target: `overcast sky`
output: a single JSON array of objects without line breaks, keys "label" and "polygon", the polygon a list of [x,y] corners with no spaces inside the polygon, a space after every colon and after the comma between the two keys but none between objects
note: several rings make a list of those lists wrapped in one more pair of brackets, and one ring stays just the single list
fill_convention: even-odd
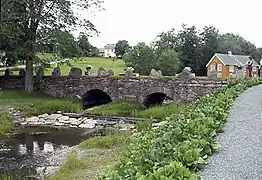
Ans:
[{"label": "overcast sky", "polygon": [[111,43],[115,43],[119,40],[123,39],[128,40],[131,45],[134,45],[139,42],[144,42],[149,43],[153,41],[160,32],[174,28],[178,30],[181,28],[182,23],[190,25],[194,25],[198,28],[202,28],[206,25],[213,25],[219,29],[221,33],[230,32],[238,34],[260,47],[262,47],[262,1],[258,0],[176,0],[104,0],[104,11],[96,13],[96,16],[92,17],[91,19],[101,33],[99,37],[95,37],[89,40],[92,44],[98,47],[102,47],[106,44]]}]

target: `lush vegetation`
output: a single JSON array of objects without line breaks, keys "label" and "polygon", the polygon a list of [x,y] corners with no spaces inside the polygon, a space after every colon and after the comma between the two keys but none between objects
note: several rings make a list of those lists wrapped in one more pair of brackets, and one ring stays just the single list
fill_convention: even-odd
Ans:
[{"label": "lush vegetation", "polygon": [[184,108],[184,105],[174,104],[169,104],[161,106],[157,106],[146,109],[143,105],[137,102],[134,102],[124,101],[122,102],[117,102],[105,105],[98,109],[87,110],[88,113],[98,115],[120,116],[139,117],[143,118],[147,118],[162,119],[172,114],[180,113],[183,108]]},{"label": "lush vegetation", "polygon": [[0,115],[0,135],[4,133],[5,133],[9,132],[13,127],[14,129],[14,126],[12,122],[11,123],[11,118],[7,113],[3,113],[1,114]]},{"label": "lush vegetation", "polygon": [[[69,112],[77,112],[81,111],[81,106],[79,102],[77,101],[73,101],[61,99],[59,99],[52,97],[36,93],[34,93],[30,94],[22,91],[16,90],[3,90],[1,91],[0,92],[0,111],[3,112],[7,112],[9,107],[10,108],[15,108],[21,110],[24,116],[30,116],[37,115],[45,113],[54,113],[58,111]],[[2,116],[6,118],[8,117]]]},{"label": "lush vegetation", "polygon": [[197,171],[207,163],[205,159],[215,151],[219,146],[214,140],[218,133],[222,132],[225,124],[229,109],[236,98],[248,88],[261,83],[261,79],[248,79],[233,86],[226,89],[223,89],[211,95],[207,95],[200,100],[186,107],[184,111],[178,116],[176,115],[168,117],[168,121],[166,125],[160,129],[154,130],[147,128],[136,135],[136,137],[130,146],[126,154],[120,158],[120,160],[114,168],[103,175],[103,179],[111,180],[109,179],[119,180],[123,179],[128,180],[134,179],[143,180],[150,179],[154,180],[163,179],[183,179],[198,180],[201,178],[197,175]]},{"label": "lush vegetation", "polygon": [[61,166],[59,170],[55,175],[50,178],[50,180],[63,180],[78,179],[85,180],[96,179],[100,173],[106,171],[110,167],[114,165],[120,152],[121,152],[129,145],[130,141],[130,133],[129,132],[125,133],[109,134],[107,136],[103,136],[95,137],[89,139],[83,142],[79,145],[81,150],[83,154],[80,159],[76,154],[77,153],[72,153],[67,159],[65,163]]}]

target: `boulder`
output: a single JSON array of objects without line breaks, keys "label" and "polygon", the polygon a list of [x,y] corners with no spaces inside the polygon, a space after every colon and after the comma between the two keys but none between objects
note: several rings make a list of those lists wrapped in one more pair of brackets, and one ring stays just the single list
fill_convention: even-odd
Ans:
[{"label": "boulder", "polygon": [[154,69],[152,69],[150,73],[151,78],[152,77],[157,77],[155,78],[160,77],[162,76],[162,72],[160,71],[161,70],[157,71]]},{"label": "boulder", "polygon": [[69,76],[73,78],[81,78],[82,76],[82,69],[77,67],[72,67],[69,73]]},{"label": "boulder", "polygon": [[189,67],[185,67],[183,71],[180,73],[179,77],[183,79],[188,79],[193,77],[191,74],[191,68]]},{"label": "boulder", "polygon": [[125,78],[128,79],[133,77],[133,74],[134,68],[130,67],[127,67],[126,70],[125,74]]},{"label": "boulder", "polygon": [[93,70],[93,67],[90,65],[86,67],[85,75],[88,76],[94,76],[95,74]]}]

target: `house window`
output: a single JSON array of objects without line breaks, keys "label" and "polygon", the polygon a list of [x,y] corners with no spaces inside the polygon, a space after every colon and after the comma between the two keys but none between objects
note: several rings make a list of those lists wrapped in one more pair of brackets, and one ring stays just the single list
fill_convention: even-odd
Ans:
[{"label": "house window", "polygon": [[214,64],[213,63],[210,67],[210,71],[215,71],[216,69]]},{"label": "house window", "polygon": [[229,72],[234,72],[234,66],[229,66]]},{"label": "house window", "polygon": [[217,71],[221,72],[222,70],[222,64],[217,64]]}]

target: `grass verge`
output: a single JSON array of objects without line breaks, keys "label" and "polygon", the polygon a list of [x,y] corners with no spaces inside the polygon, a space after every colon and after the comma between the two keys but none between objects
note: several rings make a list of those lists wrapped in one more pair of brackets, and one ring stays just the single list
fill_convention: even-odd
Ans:
[{"label": "grass verge", "polygon": [[48,179],[50,180],[68,180],[72,179],[81,180],[90,180],[99,178],[99,174],[107,170],[114,165],[117,160],[117,158],[120,154],[127,147],[130,142],[130,133],[118,133],[116,134],[109,134],[105,136],[94,137],[83,142],[78,146],[82,152],[81,157],[77,157],[76,153],[71,154],[66,161],[60,168],[58,172],[53,176]]},{"label": "grass verge", "polygon": [[11,120],[10,116],[9,116],[6,114],[0,114],[0,135],[11,131],[14,127],[14,125]]},{"label": "grass verge", "polygon": [[123,101],[125,102],[117,102],[105,105],[99,109],[87,110],[88,113],[96,115],[120,116],[138,117],[143,118],[144,118],[165,119],[166,117],[172,115],[170,114],[175,114],[179,113],[184,109],[185,105],[175,104],[169,104],[161,106],[157,106],[146,109],[144,106],[139,103],[135,102]]}]

